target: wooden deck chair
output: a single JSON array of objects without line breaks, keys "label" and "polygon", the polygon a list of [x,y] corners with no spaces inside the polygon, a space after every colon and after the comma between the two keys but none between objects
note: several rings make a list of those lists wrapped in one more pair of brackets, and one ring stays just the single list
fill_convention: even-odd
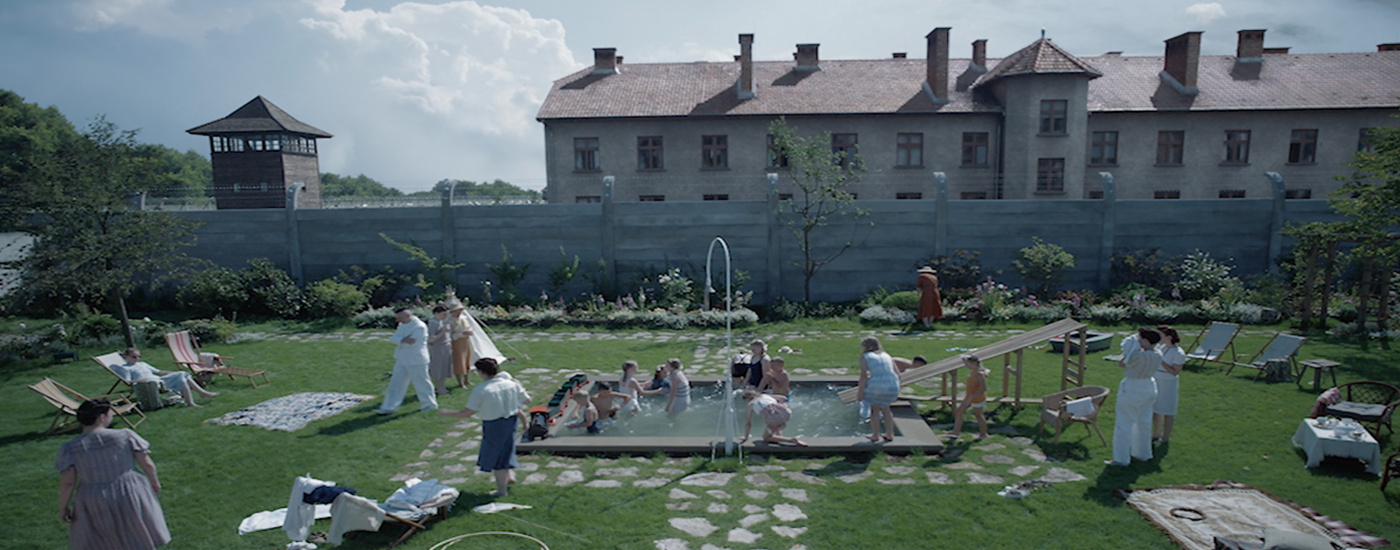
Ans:
[{"label": "wooden deck chair", "polygon": [[[91,399],[108,399],[116,415],[129,427],[134,428],[147,418],[138,406],[122,395],[106,395],[89,398],[47,377],[40,382],[28,387],[42,396],[58,410],[46,434],[51,434],[69,427],[76,422],[77,411],[83,401]],[[127,416],[134,412],[139,417],[134,424]]]},{"label": "wooden deck chair", "polygon": [[164,336],[176,364],[188,369],[197,381],[207,377],[202,375],[227,375],[231,380],[237,377],[247,377],[254,388],[258,387],[254,377],[262,376],[265,384],[269,382],[264,370],[247,369],[224,366],[222,362],[232,357],[215,355],[215,360],[212,365],[206,365],[202,360],[198,345],[189,330],[165,334]]},{"label": "wooden deck chair", "polygon": [[[1240,329],[1240,325],[1231,323],[1213,321],[1198,334],[1194,342],[1185,349],[1192,350],[1186,354],[1187,361],[1196,360],[1202,363],[1211,362],[1232,365],[1235,358],[1235,350],[1233,344],[1233,339]],[[1221,356],[1227,358],[1222,361]],[[1228,349],[1229,353],[1225,353]]]},{"label": "wooden deck chair", "polygon": [[[126,380],[113,369],[116,366],[125,364],[125,360],[121,356],[121,352],[112,352],[112,353],[91,357],[93,361],[99,364],[116,378],[117,380],[107,392],[110,395],[122,395],[130,398],[132,393],[133,387],[132,382]],[[118,386],[126,385],[127,392],[120,394],[116,393]]]},{"label": "wooden deck chair", "polygon": [[1290,374],[1297,372],[1296,354],[1306,339],[1305,337],[1276,333],[1267,344],[1245,362],[1239,362],[1238,358],[1246,356],[1242,354],[1237,355],[1236,360],[1226,371],[1227,376],[1235,366],[1257,369],[1254,379],[1263,374],[1267,362],[1274,360],[1288,360],[1290,364]]},{"label": "wooden deck chair", "polygon": [[[1055,435],[1054,442],[1058,443],[1059,438],[1065,426],[1074,423],[1081,423],[1086,425],[1086,430],[1090,430],[1099,437],[1102,444],[1108,446],[1097,425],[1097,417],[1110,392],[1109,388],[1102,386],[1085,386],[1061,391],[1044,397],[1042,401],[1042,412],[1037,434],[1042,433],[1046,423],[1055,427]],[[1085,415],[1075,415],[1065,410],[1064,404],[1069,401],[1087,397],[1090,398],[1093,406],[1092,411]]]}]

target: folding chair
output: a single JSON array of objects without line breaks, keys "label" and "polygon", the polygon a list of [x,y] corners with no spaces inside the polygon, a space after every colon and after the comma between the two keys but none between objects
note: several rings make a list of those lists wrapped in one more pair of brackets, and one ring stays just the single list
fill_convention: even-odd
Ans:
[{"label": "folding chair", "polygon": [[[1208,327],[1198,334],[1194,342],[1185,349],[1193,350],[1186,354],[1188,362],[1192,360],[1197,360],[1203,363],[1210,362],[1232,365],[1235,355],[1233,339],[1240,329],[1240,325],[1236,324],[1212,321]],[[1229,360],[1219,360],[1222,355],[1231,359]],[[1224,354],[1227,349],[1229,354]]]},{"label": "folding chair", "polygon": [[219,375],[227,375],[231,380],[237,377],[247,377],[254,388],[260,387],[256,384],[254,376],[262,376],[265,384],[269,382],[264,370],[239,368],[224,366],[222,362],[232,357],[214,355],[214,360],[208,365],[202,360],[197,343],[189,330],[164,334],[165,339],[174,359],[175,363],[189,370],[194,375],[196,380],[200,380],[202,374]]},{"label": "folding chair", "polygon": [[[47,377],[38,383],[29,386],[29,388],[42,396],[52,405],[58,409],[49,429],[44,433],[51,434],[69,427],[76,422],[76,413],[83,402],[92,399],[108,399],[112,406],[112,409],[127,426],[133,429],[146,418],[137,405],[122,395],[106,395],[89,398]],[[133,412],[140,417],[134,424],[126,417]]]},{"label": "folding chair", "polygon": [[[1266,363],[1273,360],[1288,360],[1290,364],[1290,374],[1297,372],[1296,353],[1307,338],[1288,334],[1276,333],[1269,342],[1246,362],[1234,362],[1226,372],[1228,376],[1235,366],[1257,369],[1255,380],[1263,373]],[[1241,354],[1235,357],[1236,359],[1245,355]]]}]

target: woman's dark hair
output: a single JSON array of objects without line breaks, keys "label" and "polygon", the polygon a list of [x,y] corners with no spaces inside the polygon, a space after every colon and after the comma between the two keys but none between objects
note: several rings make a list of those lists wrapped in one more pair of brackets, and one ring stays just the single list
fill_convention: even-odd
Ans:
[{"label": "woman's dark hair", "polygon": [[486,375],[493,377],[499,373],[499,369],[497,361],[494,358],[486,357],[476,361],[474,365],[477,370]]},{"label": "woman's dark hair", "polygon": [[84,401],[79,407],[77,411],[77,418],[80,423],[85,426],[90,426],[97,422],[98,418],[111,410],[111,405],[107,400],[103,399]]},{"label": "woman's dark hair", "polygon": [[1161,339],[1161,335],[1154,329],[1146,327],[1142,327],[1137,330],[1140,337],[1146,340],[1151,344],[1156,345]]},{"label": "woman's dark hair", "polygon": [[432,311],[434,314],[448,311],[446,307],[440,305],[433,307]]},{"label": "woman's dark hair", "polygon": [[1157,331],[1167,336],[1172,344],[1179,344],[1180,340],[1178,332],[1170,326],[1166,325],[1158,325]]}]

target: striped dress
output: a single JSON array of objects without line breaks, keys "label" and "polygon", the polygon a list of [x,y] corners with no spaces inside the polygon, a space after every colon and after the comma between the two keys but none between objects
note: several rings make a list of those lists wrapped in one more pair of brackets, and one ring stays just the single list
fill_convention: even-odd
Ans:
[{"label": "striped dress", "polygon": [[886,353],[882,351],[868,352],[863,355],[867,367],[868,375],[863,394],[866,402],[872,407],[886,407],[891,405],[898,397],[900,389],[899,378],[896,372],[892,358]]},{"label": "striped dress", "polygon": [[62,444],[54,465],[59,472],[74,468],[79,482],[73,498],[74,520],[69,529],[69,545],[71,549],[147,550],[166,544],[171,540],[160,505],[147,477],[135,465],[135,453],[149,453],[149,443],[131,430],[100,429],[83,435]]}]

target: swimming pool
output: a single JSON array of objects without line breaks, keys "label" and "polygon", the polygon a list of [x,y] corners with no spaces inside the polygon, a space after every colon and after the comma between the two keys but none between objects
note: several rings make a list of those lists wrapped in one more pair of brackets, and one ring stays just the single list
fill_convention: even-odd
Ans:
[{"label": "swimming pool", "polygon": [[[725,443],[725,432],[719,421],[723,403],[723,378],[716,376],[695,376],[691,378],[692,402],[689,409],[672,417],[663,412],[665,395],[641,398],[642,411],[635,414],[623,413],[615,423],[596,435],[562,428],[562,420],[551,429],[551,438],[518,444],[518,452],[546,451],[567,454],[674,453],[709,453],[714,445],[722,451]],[[869,423],[859,417],[858,406],[841,404],[836,392],[854,386],[857,381],[854,376],[793,376],[791,406],[794,415],[782,435],[802,437],[811,446],[803,448],[767,444],[761,441],[763,424],[756,414],[749,441],[743,445],[743,452],[820,454],[877,450],[900,454],[919,448],[931,453],[942,451],[942,446],[937,437],[909,403],[901,401],[894,404],[896,437],[893,442],[875,444],[868,441]],[[741,437],[745,415],[744,402],[735,397],[735,443]],[[615,382],[617,376],[600,375],[591,377],[596,381]]]}]

